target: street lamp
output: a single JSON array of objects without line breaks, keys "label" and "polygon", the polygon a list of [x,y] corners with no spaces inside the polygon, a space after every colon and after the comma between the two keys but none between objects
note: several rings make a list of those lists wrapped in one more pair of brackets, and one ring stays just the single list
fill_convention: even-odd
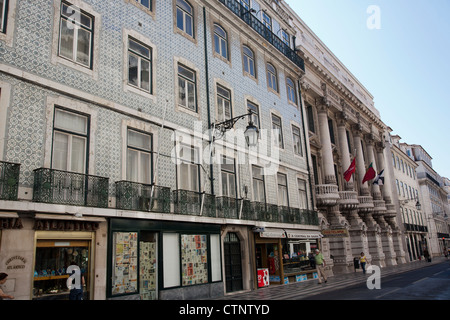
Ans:
[{"label": "street lamp", "polygon": [[[229,130],[233,128],[235,123],[239,120],[248,116],[249,117],[249,121],[244,134],[248,147],[253,147],[257,145],[258,138],[259,134],[259,130],[257,126],[254,125],[251,117],[254,113],[250,111],[249,113],[232,118],[219,123],[215,123],[214,126],[220,133],[220,135],[217,139],[222,138],[225,133]],[[214,135],[213,141],[215,141],[216,137]]]}]

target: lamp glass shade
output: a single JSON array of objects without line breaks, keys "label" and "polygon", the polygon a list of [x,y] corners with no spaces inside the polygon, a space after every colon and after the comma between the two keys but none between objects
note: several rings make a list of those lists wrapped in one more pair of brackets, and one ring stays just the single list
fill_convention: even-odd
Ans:
[{"label": "lamp glass shade", "polygon": [[249,122],[249,123],[244,133],[244,134],[247,144],[249,147],[253,147],[257,145],[258,139],[259,129],[251,122]]},{"label": "lamp glass shade", "polygon": [[421,209],[421,205],[419,201],[417,201],[416,204],[416,208],[419,212]]}]

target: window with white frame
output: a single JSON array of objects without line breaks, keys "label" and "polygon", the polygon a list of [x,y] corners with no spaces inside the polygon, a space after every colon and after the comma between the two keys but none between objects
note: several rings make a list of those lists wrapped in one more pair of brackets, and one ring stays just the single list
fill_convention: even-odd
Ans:
[{"label": "window with white frame", "polygon": [[52,169],[81,173],[85,173],[86,169],[87,155],[87,145],[89,129],[89,120],[88,116],[83,115],[76,113],[67,111],[60,108],[55,108],[54,115],[53,138],[52,165]]},{"label": "window with white frame", "polygon": [[284,148],[284,144],[282,130],[282,123],[281,118],[273,114],[272,115],[272,126],[273,132],[272,134],[275,138],[275,144],[280,148]]},{"label": "window with white frame", "polygon": [[308,207],[307,195],[306,184],[306,180],[305,180],[298,178],[297,180],[298,184],[299,200],[299,208],[302,209],[307,209]]},{"label": "window with white frame", "polygon": [[227,33],[222,27],[217,24],[214,24],[214,49],[217,54],[224,58],[228,60],[228,40]]},{"label": "window with white frame", "polygon": [[277,173],[278,194],[278,205],[281,206],[289,206],[288,193],[287,182],[287,178],[286,174],[281,173]]},{"label": "window with white frame", "polygon": [[254,201],[258,202],[265,203],[266,196],[265,195],[265,186],[264,173],[263,168],[255,165],[252,165],[252,175],[253,193],[253,197]]},{"label": "window with white frame", "polygon": [[135,1],[151,11],[152,9],[151,2],[153,1],[149,0],[135,0]]},{"label": "window with white frame", "polygon": [[248,47],[244,45],[243,48],[243,60],[244,72],[249,75],[255,78],[256,78],[255,60],[255,56],[253,51]]},{"label": "window with white frame", "polygon": [[127,131],[127,151],[126,174],[126,180],[146,184],[152,184],[152,135],[140,132],[129,128]]},{"label": "window with white frame", "polygon": [[267,64],[267,75],[268,87],[276,92],[278,92],[278,86],[277,73],[275,68],[272,64],[268,63]]},{"label": "window with white frame", "polygon": [[236,171],[235,160],[226,156],[222,156],[221,170],[222,190],[222,195],[228,197],[232,198],[236,198],[237,194],[236,191]]},{"label": "window with white frame", "polygon": [[197,112],[196,85],[196,75],[194,71],[178,63],[178,104],[183,107],[192,111]]},{"label": "window with white frame", "polygon": [[128,84],[149,93],[152,93],[152,52],[151,48],[130,37],[128,40]]},{"label": "window with white frame", "polygon": [[2,33],[6,33],[7,20],[8,6],[8,0],[0,0],[0,7],[1,11],[0,16],[0,32]]},{"label": "window with white frame", "polygon": [[281,36],[282,36],[281,38],[284,43],[289,47],[290,47],[290,36],[287,32],[286,30],[282,29],[281,32]]},{"label": "window with white frame", "polygon": [[63,1],[61,6],[60,21],[59,50],[59,56],[84,66],[88,68],[92,67],[93,36],[94,28],[94,18],[76,7]]},{"label": "window with white frame", "polygon": [[287,90],[288,100],[294,104],[298,105],[297,104],[297,102],[296,89],[294,81],[290,78],[286,78],[286,82]]},{"label": "window with white frame", "polygon": [[196,192],[200,192],[200,185],[199,181],[200,177],[200,168],[199,163],[200,157],[198,148],[191,146],[180,144],[178,153],[179,161],[177,168],[178,185],[178,189],[192,191]]},{"label": "window with white frame", "polygon": [[191,37],[194,37],[193,12],[193,8],[187,1],[181,0],[177,0],[176,5],[176,14],[177,28],[179,29]]},{"label": "window with white frame", "polygon": [[262,21],[263,25],[267,27],[268,29],[272,31],[272,18],[264,11],[262,11],[262,19],[263,17]]},{"label": "window with white frame", "polygon": [[301,156],[302,156],[301,136],[300,130],[297,126],[293,125],[292,124],[292,129],[294,148],[294,154]]},{"label": "window with white frame", "polygon": [[217,85],[217,97],[218,117],[218,121],[224,121],[232,118],[232,113],[231,94],[230,90],[227,89],[220,85]]}]

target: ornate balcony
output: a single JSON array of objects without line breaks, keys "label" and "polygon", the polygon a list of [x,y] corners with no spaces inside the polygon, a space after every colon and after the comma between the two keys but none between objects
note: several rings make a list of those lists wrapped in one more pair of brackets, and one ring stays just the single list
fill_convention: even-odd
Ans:
[{"label": "ornate balcony", "polygon": [[387,210],[386,205],[384,200],[373,200],[374,207],[373,212],[376,215],[383,215],[385,214]]},{"label": "ornate balcony", "polygon": [[358,196],[359,205],[358,206],[358,211],[361,213],[368,213],[373,212],[374,206],[372,196]]},{"label": "ornate balcony", "polygon": [[321,185],[317,185],[315,186],[317,205],[319,207],[323,207],[334,206],[340,198],[338,191],[338,186],[334,184],[323,184]]},{"label": "ornate balcony", "polygon": [[51,169],[44,168],[34,169],[34,178],[33,201],[38,202],[57,204],[107,208],[108,202],[109,178]]},{"label": "ornate balcony", "polygon": [[239,218],[240,209],[241,201],[243,200],[237,200],[239,199],[228,197],[222,196],[220,197],[216,197],[216,201],[217,217],[222,218],[240,219]]},{"label": "ornate balcony", "polygon": [[0,161],[0,200],[17,200],[20,168],[20,164],[12,163],[8,162]]},{"label": "ornate balcony", "polygon": [[390,218],[395,218],[397,216],[397,212],[394,204],[390,204],[386,203],[386,212],[384,214],[385,217]]},{"label": "ornate balcony", "polygon": [[174,208],[174,213],[177,214],[201,216],[212,217],[216,217],[216,207],[215,196],[208,194],[185,190],[175,190],[172,192]]},{"label": "ornate balcony", "polygon": [[348,211],[357,209],[359,205],[358,195],[356,191],[339,191],[339,195],[340,199],[336,202],[339,206],[341,211]]},{"label": "ornate balcony", "polygon": [[131,210],[146,211],[170,213],[170,205],[171,207],[170,199],[171,195],[170,188],[155,185],[145,184],[127,181],[116,181],[116,207],[120,209]]}]

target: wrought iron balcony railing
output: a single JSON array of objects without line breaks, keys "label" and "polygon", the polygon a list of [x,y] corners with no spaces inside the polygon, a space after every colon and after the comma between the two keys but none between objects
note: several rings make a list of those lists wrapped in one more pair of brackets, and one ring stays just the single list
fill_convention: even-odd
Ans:
[{"label": "wrought iron balcony railing", "polygon": [[189,215],[212,217],[216,217],[216,207],[215,196],[208,194],[185,190],[173,190],[172,195],[173,202],[174,206],[174,213],[178,214]]},{"label": "wrought iron balcony railing", "polygon": [[155,212],[170,213],[171,201],[171,193],[170,188],[154,185],[144,184],[128,181],[119,181],[115,183],[116,187],[116,207],[120,209],[143,211],[150,211]]},{"label": "wrought iron balcony railing", "polygon": [[20,168],[20,164],[12,163],[8,162],[0,161],[0,200],[17,200]]},{"label": "wrought iron balcony railing", "polygon": [[296,65],[304,71],[305,71],[304,60],[296,54],[295,50],[292,49],[268,28],[255,16],[248,10],[237,1],[235,0],[217,0],[226,6],[230,10],[259,34],[285,56],[289,59]]},{"label": "wrought iron balcony railing", "polygon": [[75,205],[80,206],[108,208],[108,201],[109,179],[102,177],[45,168],[34,169],[34,178],[33,201],[38,202],[57,204]]}]

